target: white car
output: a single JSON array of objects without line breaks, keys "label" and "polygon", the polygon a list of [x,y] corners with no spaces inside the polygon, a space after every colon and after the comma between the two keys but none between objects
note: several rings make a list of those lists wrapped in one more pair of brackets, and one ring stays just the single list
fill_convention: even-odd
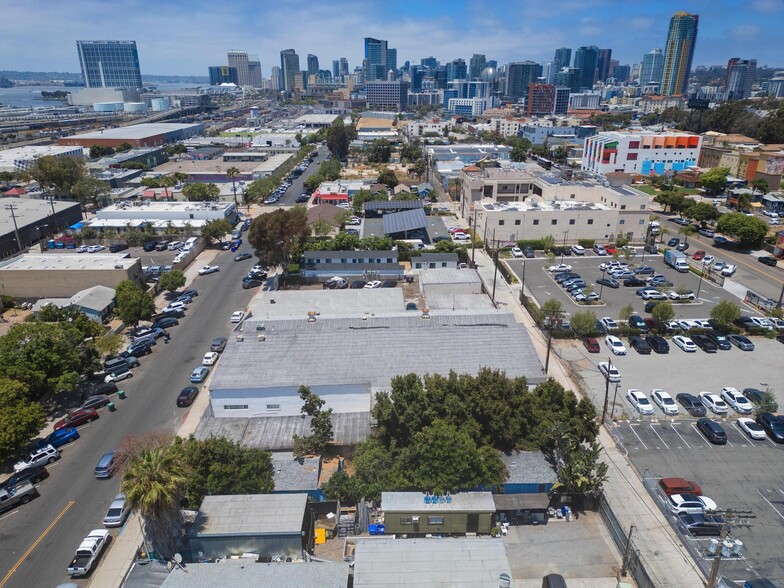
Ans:
[{"label": "white car", "polygon": [[187,303],[184,301],[173,301],[175,302],[170,302],[168,306],[164,308],[162,312],[167,312],[173,310],[185,310]]},{"label": "white car", "polygon": [[101,245],[93,245],[88,247],[87,252],[89,253],[93,253],[102,251],[106,248],[105,247]]},{"label": "white car", "polygon": [[638,412],[642,415],[650,415],[654,414],[653,406],[645,394],[638,389],[629,389],[626,395],[627,399]]},{"label": "white car", "polygon": [[188,252],[182,251],[181,251],[174,257],[173,262],[174,264],[178,263],[184,259],[188,254]]},{"label": "white car", "polygon": [[716,394],[709,392],[699,392],[698,397],[703,405],[714,413],[717,414],[726,414],[730,407]]},{"label": "white car", "polygon": [[661,389],[651,389],[651,395],[654,403],[658,405],[665,415],[675,415],[679,414],[679,408],[669,393]]},{"label": "white car", "polygon": [[620,373],[616,367],[612,365],[607,362],[602,362],[598,364],[598,368],[600,372],[609,382],[615,383],[621,381],[621,377]]},{"label": "white car", "polygon": [[714,511],[718,510],[718,505],[710,498],[693,494],[674,494],[668,498],[667,503],[669,510],[675,514],[687,513],[694,514],[702,514],[706,511]]},{"label": "white car", "polygon": [[643,290],[641,295],[644,300],[663,300],[667,299],[667,295],[657,290],[651,289]]},{"label": "white car", "polygon": [[612,335],[608,335],[605,339],[605,344],[611,351],[615,355],[626,355],[627,350],[622,341],[617,337]]},{"label": "white car", "polygon": [[133,373],[127,367],[122,370],[118,370],[117,372],[113,372],[105,376],[104,381],[106,383],[116,383],[126,379],[129,379],[133,377]]},{"label": "white car", "polygon": [[750,317],[754,325],[769,330],[773,330],[773,326],[767,319],[760,317]]},{"label": "white car", "polygon": [[367,282],[363,288],[366,289],[374,289],[381,288],[383,282],[375,280],[373,281]]},{"label": "white car", "polygon": [[760,440],[766,440],[766,432],[753,418],[744,417],[737,419],[737,423],[740,429],[744,431],[751,439]]},{"label": "white car", "polygon": [[729,277],[735,274],[737,270],[737,266],[733,264],[727,264],[721,271],[721,275],[724,276]]},{"label": "white car", "polygon": [[607,261],[600,264],[599,267],[600,270],[611,271],[622,269],[626,269],[628,266],[626,263],[615,260],[610,260],[612,261]]},{"label": "white car", "polygon": [[14,472],[18,473],[26,469],[40,465],[48,464],[60,459],[60,455],[59,451],[49,444],[33,451],[26,457],[14,465]]},{"label": "white car", "polygon": [[519,258],[523,257],[523,253],[521,248],[517,247],[512,247],[511,252],[512,254],[515,258]]},{"label": "white car", "polygon": [[715,257],[711,255],[706,255],[703,259],[702,261],[703,265],[710,265],[714,262]]},{"label": "white car", "polygon": [[618,328],[617,324],[612,318],[608,317],[601,317],[600,322],[608,329],[616,329]]},{"label": "white car", "polygon": [[102,521],[105,527],[121,527],[132,510],[127,503],[125,495],[121,493],[116,496],[109,507],[105,516]]},{"label": "white car", "polygon": [[354,216],[349,219],[346,224],[354,226],[361,225],[362,219],[359,217]]},{"label": "white car", "polygon": [[234,312],[233,312],[230,319],[232,323],[237,323],[241,322],[244,317],[244,312],[242,311],[236,311]]},{"label": "white car", "polygon": [[205,265],[205,266],[198,270],[198,274],[204,276],[202,275],[207,275],[212,273],[219,272],[220,268],[219,266],[215,265],[216,266]]},{"label": "white car", "polygon": [[453,236],[453,240],[456,241],[466,241],[470,240],[470,236],[468,234],[464,233],[455,233]]},{"label": "white car", "polygon": [[684,351],[687,352],[696,352],[697,347],[689,337],[678,335],[672,338],[673,343]]},{"label": "white car", "polygon": [[666,295],[672,300],[695,300],[696,296],[695,296],[694,292],[689,291],[681,293],[675,291],[671,291]]},{"label": "white car", "polygon": [[81,246],[77,247],[75,251],[78,253],[83,253],[88,252],[89,247],[86,245],[79,245]]},{"label": "white car", "polygon": [[572,253],[576,255],[584,255],[585,253],[585,248],[579,245],[573,245],[571,248]]},{"label": "white car", "polygon": [[558,273],[567,272],[571,271],[572,267],[567,264],[557,264],[548,267],[548,271],[552,273]]},{"label": "white car", "polygon": [[219,353],[210,351],[206,353],[203,358],[202,363],[203,366],[211,366],[215,364],[219,357]]},{"label": "white car", "polygon": [[751,414],[753,411],[753,406],[747,398],[734,387],[724,387],[721,391],[721,398],[738,413],[743,414]]}]

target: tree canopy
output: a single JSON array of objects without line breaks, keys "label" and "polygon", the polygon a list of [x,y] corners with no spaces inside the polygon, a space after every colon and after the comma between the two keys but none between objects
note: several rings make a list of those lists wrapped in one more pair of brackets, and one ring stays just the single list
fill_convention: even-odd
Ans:
[{"label": "tree canopy", "polygon": [[333,156],[339,160],[343,159],[347,156],[350,142],[356,138],[357,134],[354,125],[345,125],[342,117],[338,117],[330,126],[327,131],[327,145]]},{"label": "tree canopy", "polygon": [[391,156],[391,144],[385,139],[376,139],[371,142],[366,151],[366,155],[368,163],[388,163]]},{"label": "tree canopy", "polygon": [[729,300],[722,300],[713,307],[710,312],[710,318],[720,325],[727,325],[731,324],[741,316],[741,311],[739,305]]},{"label": "tree canopy", "polygon": [[173,271],[166,272],[161,275],[158,282],[158,287],[163,290],[173,292],[186,284],[186,278],[183,272],[179,270],[171,270]]},{"label": "tree canopy", "polygon": [[718,221],[716,227],[719,232],[729,235],[738,239],[741,247],[747,247],[759,244],[768,232],[768,225],[761,219],[736,212],[722,215]]},{"label": "tree canopy", "polygon": [[214,219],[206,222],[202,228],[201,232],[201,236],[210,244],[215,241],[219,241],[223,236],[231,233],[232,229],[231,223],[223,218],[221,219]]},{"label": "tree canopy", "polygon": [[81,179],[75,183],[71,190],[72,195],[83,205],[90,204],[97,208],[103,206],[110,191],[110,187],[107,183],[92,176],[88,176]]},{"label": "tree canopy", "polygon": [[729,167],[715,167],[701,175],[699,179],[702,186],[707,190],[715,194],[722,193],[726,185],[726,181],[730,171]]},{"label": "tree canopy", "polygon": [[43,156],[35,160],[33,165],[25,172],[38,183],[44,193],[52,193],[60,195],[70,195],[72,188],[87,175],[86,166],[83,159],[74,157]]},{"label": "tree canopy", "polygon": [[254,248],[263,266],[273,267],[287,263],[294,255],[298,255],[303,251],[303,247],[311,233],[310,228],[307,223],[307,213],[304,207],[296,206],[288,210],[278,209],[271,213],[258,216],[252,221],[248,234],[248,240]]},{"label": "tree canopy", "polygon": [[185,186],[182,191],[183,193],[189,201],[213,201],[217,200],[220,194],[220,190],[217,185],[210,183],[192,183]]},{"label": "tree canopy", "polygon": [[378,175],[378,182],[384,184],[390,188],[394,188],[399,182],[394,172],[388,168],[384,168]]},{"label": "tree canopy", "polygon": [[141,287],[133,281],[127,280],[123,280],[116,286],[116,312],[120,319],[128,325],[135,326],[142,320],[149,320],[155,312],[155,307],[153,299],[150,293],[143,291]]},{"label": "tree canopy", "polygon": [[44,410],[40,404],[29,400],[29,387],[22,382],[5,378],[0,378],[0,459],[5,459],[15,450],[25,445],[28,441],[36,436],[43,427],[46,421]]}]

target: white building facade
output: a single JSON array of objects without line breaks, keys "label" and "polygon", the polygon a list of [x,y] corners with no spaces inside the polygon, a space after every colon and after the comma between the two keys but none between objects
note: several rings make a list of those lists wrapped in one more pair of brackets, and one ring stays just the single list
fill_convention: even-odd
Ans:
[{"label": "white building facade", "polygon": [[660,175],[671,171],[675,172],[682,171],[698,164],[702,141],[702,136],[683,133],[641,133],[603,132],[585,139],[582,166],[583,170],[603,175],[613,172],[620,172],[644,175]]}]

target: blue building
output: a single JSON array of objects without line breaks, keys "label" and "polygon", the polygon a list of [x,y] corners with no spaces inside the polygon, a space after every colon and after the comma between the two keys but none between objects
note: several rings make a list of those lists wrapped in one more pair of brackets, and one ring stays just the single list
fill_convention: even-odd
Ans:
[{"label": "blue building", "polygon": [[135,41],[77,41],[77,47],[83,79],[87,88],[143,88],[138,53]]}]

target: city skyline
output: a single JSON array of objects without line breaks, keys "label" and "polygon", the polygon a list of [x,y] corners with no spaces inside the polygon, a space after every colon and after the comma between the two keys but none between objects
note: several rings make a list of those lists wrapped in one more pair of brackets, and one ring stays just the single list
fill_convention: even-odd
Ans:
[{"label": "city skyline", "polygon": [[[51,5],[45,21],[26,5],[5,2],[0,30],[0,54],[5,57],[0,67],[14,70],[79,72],[79,60],[73,49],[76,39],[135,39],[143,75],[206,75],[207,67],[223,61],[228,50],[237,47],[259,56],[264,77],[269,77],[282,49],[294,48],[300,56],[315,55],[324,63],[346,56],[352,70],[362,62],[365,36],[386,39],[398,52],[398,65],[433,55],[443,63],[481,53],[501,64],[523,60],[547,61],[558,47],[600,46],[610,48],[620,64],[640,63],[644,54],[665,45],[670,18],[678,10],[700,14],[700,30],[693,65],[725,65],[732,56],[757,59],[759,66],[784,67],[777,39],[779,23],[784,16],[784,0],[720,0],[713,2],[664,0],[639,7],[608,0],[565,1],[553,12],[551,4],[504,0],[494,3],[492,14],[486,8],[435,1],[425,4],[408,1],[360,3],[354,0],[339,0],[326,6],[285,1],[269,6],[243,0],[236,0],[228,6],[196,0],[187,3],[177,0],[162,5],[143,0],[130,1],[119,19],[117,10],[107,11],[93,0],[75,0],[64,5]],[[258,22],[275,23],[267,30],[258,27]]]}]

